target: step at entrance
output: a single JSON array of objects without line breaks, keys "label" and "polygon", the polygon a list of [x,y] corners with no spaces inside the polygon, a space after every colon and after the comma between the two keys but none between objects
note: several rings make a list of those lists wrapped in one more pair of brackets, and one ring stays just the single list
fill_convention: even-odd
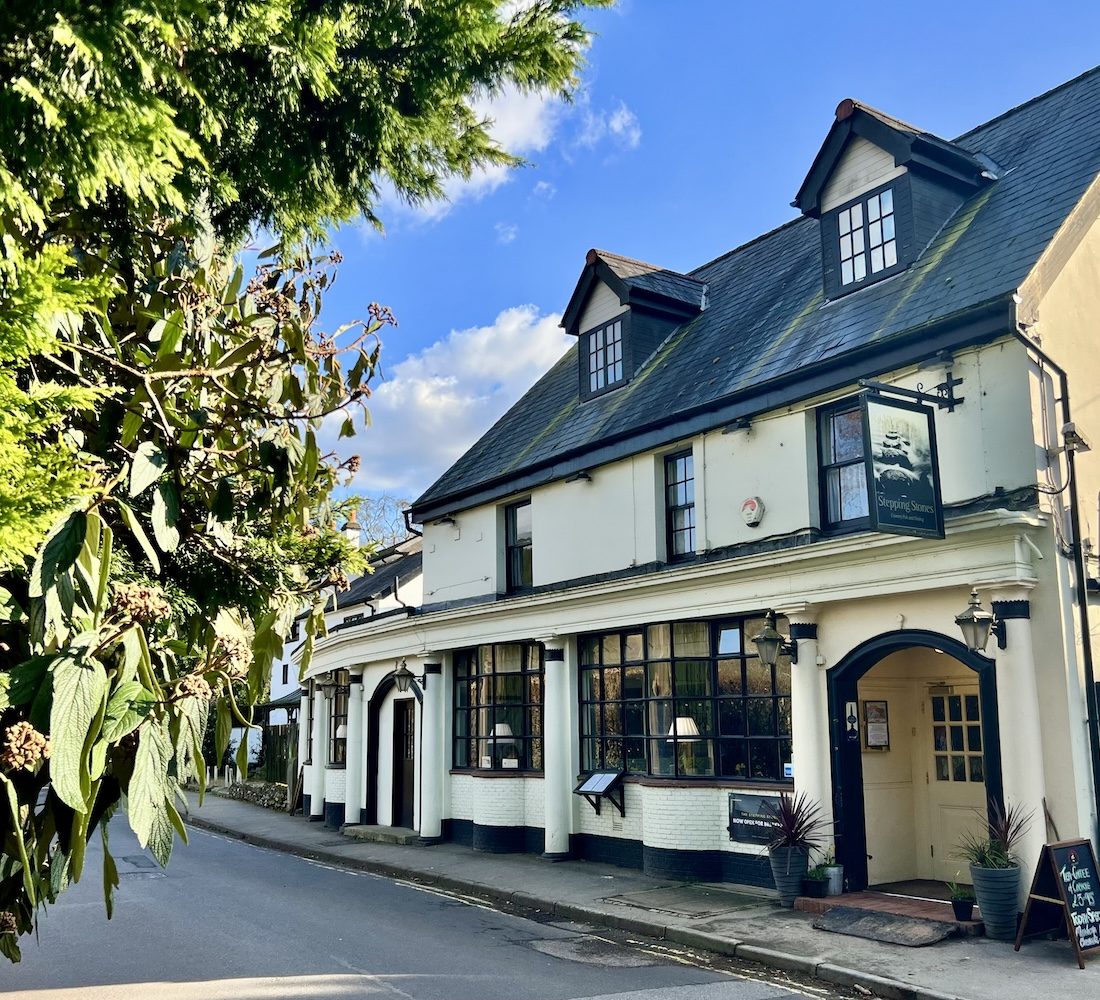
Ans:
[{"label": "step at entrance", "polygon": [[[984,925],[980,918],[967,921],[955,921],[950,901],[915,897],[876,891],[862,891],[824,899],[800,897],[795,901],[795,908],[804,912],[823,915],[835,909],[842,908],[849,910],[872,912],[951,926],[956,936],[975,936],[984,934]],[[839,928],[826,927],[821,929],[839,930]]]},{"label": "step at entrance", "polygon": [[403,845],[411,845],[419,843],[419,834],[414,830],[401,827],[356,824],[343,826],[342,832],[345,836],[370,842]]}]

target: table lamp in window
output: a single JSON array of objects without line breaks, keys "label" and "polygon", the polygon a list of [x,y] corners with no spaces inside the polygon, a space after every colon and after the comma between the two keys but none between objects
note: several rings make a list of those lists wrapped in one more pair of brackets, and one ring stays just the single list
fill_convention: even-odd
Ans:
[{"label": "table lamp in window", "polygon": [[675,742],[677,749],[679,771],[686,774],[695,773],[695,751],[694,744],[699,741],[701,735],[695,720],[691,717],[681,716],[674,719],[667,736],[667,742]]}]

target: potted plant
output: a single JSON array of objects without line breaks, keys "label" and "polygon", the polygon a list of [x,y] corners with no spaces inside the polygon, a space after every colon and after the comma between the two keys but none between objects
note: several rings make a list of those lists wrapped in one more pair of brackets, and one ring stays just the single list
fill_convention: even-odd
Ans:
[{"label": "potted plant", "polygon": [[968,834],[960,845],[960,853],[969,863],[971,879],[987,937],[999,940],[1012,940],[1016,936],[1020,871],[1020,863],[1014,852],[1030,823],[1031,816],[1016,805],[990,803],[985,835]]},{"label": "potted plant", "polygon": [[784,793],[773,803],[770,819],[772,838],[769,844],[769,857],[773,876],[781,906],[791,908],[802,887],[802,881],[808,869],[810,851],[819,845],[822,821],[819,805],[803,793],[796,796]]},{"label": "potted plant", "polygon": [[955,919],[959,921],[969,921],[973,919],[973,909],[975,902],[975,896],[972,888],[957,881],[961,873],[956,872],[956,881],[947,882],[946,885],[950,895],[950,899]]},{"label": "potted plant", "polygon": [[823,865],[819,864],[809,869],[802,880],[802,895],[811,898],[825,898],[828,890],[828,875]]},{"label": "potted plant", "polygon": [[827,896],[839,896],[844,892],[843,866],[836,862],[834,851],[830,848],[825,854],[820,866],[824,871],[827,877]]}]

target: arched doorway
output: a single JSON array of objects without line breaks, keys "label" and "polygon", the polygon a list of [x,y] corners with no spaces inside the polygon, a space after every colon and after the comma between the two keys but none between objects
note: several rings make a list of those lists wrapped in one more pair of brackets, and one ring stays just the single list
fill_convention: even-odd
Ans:
[{"label": "arched doorway", "polygon": [[[366,796],[362,822],[369,825],[377,824],[379,812],[378,808],[380,719],[382,707],[387,697],[396,686],[395,672],[391,671],[376,686],[367,705],[366,734],[367,741],[366,772]],[[422,703],[423,695],[418,685],[414,682],[411,686],[411,691],[417,701]]]},{"label": "arched doorway", "polygon": [[[860,703],[860,680],[885,661],[902,664],[904,651],[922,651],[927,656],[949,657],[976,676],[976,702],[967,703],[965,685],[956,694],[953,687],[927,683],[919,707],[928,713],[924,723],[918,728],[915,715],[899,717],[895,722],[905,727],[894,732],[923,741],[925,732],[939,740],[953,737],[946,715],[956,713],[956,698],[965,747],[965,719],[968,709],[980,732],[980,765],[984,799],[990,802],[1002,803],[999,725],[997,706],[995,660],[969,650],[961,641],[927,630],[900,630],[874,637],[853,649],[827,674],[837,861],[843,864],[849,889],[863,889],[868,885],[868,821],[864,761],[870,749],[870,769],[879,767],[873,748],[867,747],[866,706]],[[921,743],[931,769],[939,765],[932,746]],[[869,817],[877,832],[880,820],[898,820],[895,815]],[[944,789],[951,785],[951,755],[944,754],[948,769]],[[945,713],[943,725],[932,725],[931,712]],[[926,777],[929,785],[937,779],[934,770]],[[906,707],[915,713],[918,705],[914,702]],[[933,677],[937,671],[930,669],[926,674]],[[971,675],[960,669],[968,681]]]}]

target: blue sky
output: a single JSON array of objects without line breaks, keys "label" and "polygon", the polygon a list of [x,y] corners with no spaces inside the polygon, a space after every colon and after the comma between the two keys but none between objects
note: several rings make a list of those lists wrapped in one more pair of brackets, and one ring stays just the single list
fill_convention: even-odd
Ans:
[{"label": "blue sky", "polygon": [[492,172],[449,186],[451,201],[419,210],[386,200],[379,212],[388,229],[384,237],[353,223],[333,235],[345,260],[324,312],[328,328],[364,316],[370,300],[391,306],[401,326],[385,333],[383,373],[370,405],[372,425],[339,447],[364,458],[355,489],[414,499],[544,372],[569,344],[557,323],[592,246],[687,271],[794,217],[792,200],[844,97],[854,97],[948,139],[1090,68],[1099,60],[1100,6],[1079,4],[844,3],[751,3],[729,0],[624,0],[618,7],[586,17],[595,35],[576,100],[570,106],[545,97],[505,94],[483,107],[501,144],[531,161],[524,169]]}]

